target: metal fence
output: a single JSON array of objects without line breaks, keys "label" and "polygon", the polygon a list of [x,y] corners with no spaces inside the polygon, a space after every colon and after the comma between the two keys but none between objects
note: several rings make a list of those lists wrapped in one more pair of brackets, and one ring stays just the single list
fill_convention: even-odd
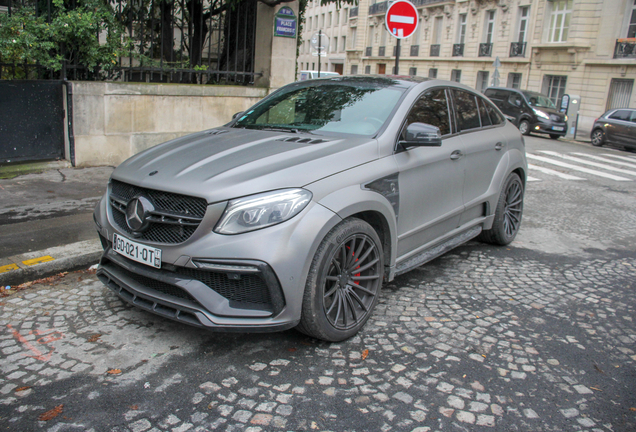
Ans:
[{"label": "metal fence", "polygon": [[[22,78],[33,79],[108,80],[119,80],[135,82],[168,82],[210,84],[216,83],[253,84],[255,77],[262,75],[254,72],[254,61],[256,26],[256,2],[249,1],[233,2],[226,0],[97,0],[109,7],[121,32],[121,38],[126,48],[109,64],[98,64],[92,67],[82,63],[81,57],[67,51],[64,43],[56,47],[64,59],[59,71],[30,60],[8,62],[0,57],[0,79]],[[21,8],[30,8],[35,14],[50,23],[55,19],[57,11],[53,0],[0,0],[7,5],[8,14],[14,13]],[[82,6],[83,0],[64,0],[65,9],[72,10]],[[107,31],[102,28],[94,36],[103,46]]]}]

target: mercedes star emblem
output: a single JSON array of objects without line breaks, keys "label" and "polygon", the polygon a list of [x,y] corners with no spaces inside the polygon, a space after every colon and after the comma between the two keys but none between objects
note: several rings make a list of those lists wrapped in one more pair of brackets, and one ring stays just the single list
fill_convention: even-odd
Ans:
[{"label": "mercedes star emblem", "polygon": [[129,228],[135,233],[140,233],[145,231],[148,227],[150,222],[148,218],[153,210],[154,212],[154,206],[149,200],[149,199],[143,196],[138,196],[129,201],[126,207],[126,221]]}]

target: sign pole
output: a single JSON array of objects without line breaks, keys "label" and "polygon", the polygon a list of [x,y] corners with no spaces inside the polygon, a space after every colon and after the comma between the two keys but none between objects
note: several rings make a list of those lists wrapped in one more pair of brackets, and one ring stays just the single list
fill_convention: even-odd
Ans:
[{"label": "sign pole", "polygon": [[400,47],[400,43],[401,39],[397,38],[396,51],[395,69],[394,73],[395,75],[399,75],[399,67]]},{"label": "sign pole", "polygon": [[322,35],[321,30],[319,30],[318,47],[318,78],[320,78],[321,64],[321,53]]}]

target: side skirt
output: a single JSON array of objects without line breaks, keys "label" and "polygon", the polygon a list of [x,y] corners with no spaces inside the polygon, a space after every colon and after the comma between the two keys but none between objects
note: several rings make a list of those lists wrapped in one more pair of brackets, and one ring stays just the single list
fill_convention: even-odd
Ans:
[{"label": "side skirt", "polygon": [[478,236],[482,231],[482,226],[478,225],[453,237],[438,245],[429,249],[423,251],[398,264],[395,270],[395,276],[401,275],[434,259],[442,255],[460,245]]}]

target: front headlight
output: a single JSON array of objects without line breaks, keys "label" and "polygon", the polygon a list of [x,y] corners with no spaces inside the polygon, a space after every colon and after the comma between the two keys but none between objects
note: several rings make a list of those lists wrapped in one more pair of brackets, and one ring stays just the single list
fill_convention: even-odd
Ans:
[{"label": "front headlight", "polygon": [[263,228],[280,223],[292,218],[304,209],[312,199],[312,193],[303,189],[284,189],[231,200],[213,231],[220,234],[238,234]]},{"label": "front headlight", "polygon": [[533,109],[534,113],[538,116],[543,118],[549,120],[549,115],[542,111],[535,109]]}]

